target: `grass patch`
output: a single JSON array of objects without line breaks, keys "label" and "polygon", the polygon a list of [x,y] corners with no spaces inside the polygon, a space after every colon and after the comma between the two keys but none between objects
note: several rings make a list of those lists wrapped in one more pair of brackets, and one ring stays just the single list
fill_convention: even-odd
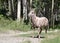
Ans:
[{"label": "grass patch", "polygon": [[48,40],[50,39],[47,39],[41,42],[44,43],[60,43],[60,37],[57,37],[53,39]]},{"label": "grass patch", "polygon": [[[31,27],[30,24],[26,25],[21,23],[22,22],[17,23],[16,21],[6,21],[1,23],[0,21],[0,31],[5,30],[15,30],[26,31],[31,30],[30,27]],[[9,22],[9,23],[8,24],[8,22]]]},{"label": "grass patch", "polygon": [[0,19],[0,31],[12,30],[16,30],[25,31],[32,30],[30,29],[31,25],[29,24],[25,25],[27,24],[22,23],[22,19],[20,22],[14,21],[10,19],[10,20],[6,18],[3,17],[3,14],[2,16],[0,15],[1,16]]},{"label": "grass patch", "polygon": [[[60,31],[56,32],[54,32],[47,35],[50,37],[51,38],[53,39],[50,39],[46,37],[46,39],[41,41],[43,42],[41,43],[60,43],[60,32],[59,34]],[[54,36],[53,37],[52,36],[51,36],[48,35],[52,35]],[[55,36],[57,37],[54,38],[52,38]]]}]

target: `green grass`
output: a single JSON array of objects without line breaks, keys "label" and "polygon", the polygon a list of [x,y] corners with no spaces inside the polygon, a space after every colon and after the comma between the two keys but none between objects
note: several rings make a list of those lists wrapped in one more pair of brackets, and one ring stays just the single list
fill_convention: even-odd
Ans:
[{"label": "green grass", "polygon": [[[42,40],[42,43],[60,43],[60,31],[54,33],[50,33],[50,35],[52,35],[54,36],[52,37],[57,36],[54,38],[52,39],[46,38],[45,40]],[[49,36],[49,34],[47,35]],[[51,38],[51,36],[50,37]]]},{"label": "green grass", "polygon": [[3,15],[0,15],[0,31],[12,30],[16,30],[25,31],[32,30],[30,29],[31,25],[30,24],[26,25],[27,24],[22,23],[22,19],[20,22],[15,21],[17,20],[13,21],[11,18],[10,20],[6,18],[3,17]]},{"label": "green grass", "polygon": [[47,39],[41,42],[44,43],[60,43],[60,37],[57,37],[53,39]]},{"label": "green grass", "polygon": [[17,21],[3,21],[5,22],[0,22],[0,30],[15,30],[26,31],[30,30],[30,26],[31,28],[30,24],[26,25],[21,23],[22,22],[17,23]]}]

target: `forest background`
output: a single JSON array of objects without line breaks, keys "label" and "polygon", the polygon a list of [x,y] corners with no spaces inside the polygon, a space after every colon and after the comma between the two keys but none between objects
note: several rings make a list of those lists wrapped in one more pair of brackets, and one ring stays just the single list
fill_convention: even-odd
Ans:
[{"label": "forest background", "polygon": [[32,22],[29,21],[28,14],[32,8],[35,8],[36,10],[36,15],[40,17],[44,16],[44,17],[48,18],[49,22],[49,25],[50,29],[60,29],[60,0],[0,0],[0,31],[3,31],[11,29],[11,30],[15,30],[26,31],[31,30],[31,24],[30,23]]}]

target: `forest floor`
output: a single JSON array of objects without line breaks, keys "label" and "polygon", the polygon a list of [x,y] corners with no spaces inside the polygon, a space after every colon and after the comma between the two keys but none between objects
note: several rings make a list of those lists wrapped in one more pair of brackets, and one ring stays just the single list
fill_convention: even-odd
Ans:
[{"label": "forest floor", "polygon": [[[16,31],[13,30],[9,30],[5,32],[0,32],[0,43],[41,43],[41,41],[46,39],[47,38],[39,38],[41,39],[30,37],[25,37],[19,35],[26,34],[30,34],[38,31],[31,31],[23,32],[15,30]],[[56,37],[57,35],[47,35],[45,36],[49,38],[48,39],[52,39]],[[48,34],[51,33],[56,33],[60,30],[55,30],[51,31],[48,31]],[[45,31],[42,32],[45,33]],[[44,35],[45,35],[45,34],[44,33]]]}]

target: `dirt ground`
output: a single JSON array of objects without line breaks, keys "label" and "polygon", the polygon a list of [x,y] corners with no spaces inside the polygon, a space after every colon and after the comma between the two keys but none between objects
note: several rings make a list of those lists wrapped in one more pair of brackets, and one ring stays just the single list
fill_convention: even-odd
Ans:
[{"label": "dirt ground", "polygon": [[[0,33],[0,43],[23,43],[25,41],[30,41],[32,43],[41,43],[41,40],[43,40],[43,38],[38,39],[38,38],[26,37],[13,37],[20,34],[29,34],[34,32],[34,31],[30,31],[26,32],[17,31],[9,30],[10,31]],[[56,31],[48,31],[48,33],[51,32],[57,32],[59,30],[54,30]],[[50,37],[53,37],[52,34]],[[35,33],[36,32],[38,31],[35,31]],[[49,38],[49,36],[47,37]],[[43,30],[43,32],[44,32],[44,31]]]}]

